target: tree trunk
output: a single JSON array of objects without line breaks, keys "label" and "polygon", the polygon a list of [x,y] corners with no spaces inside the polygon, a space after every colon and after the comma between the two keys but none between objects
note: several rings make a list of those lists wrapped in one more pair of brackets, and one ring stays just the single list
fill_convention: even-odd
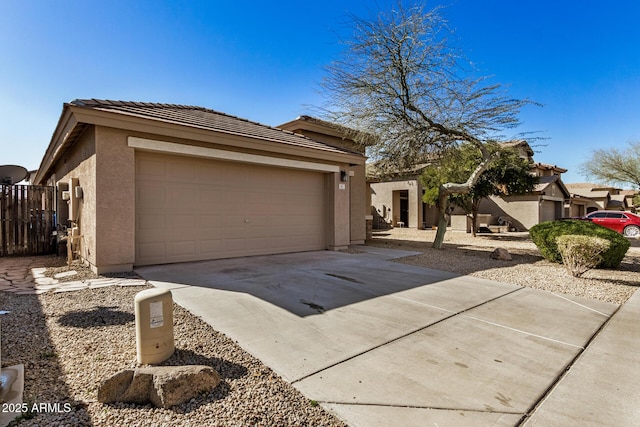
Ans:
[{"label": "tree trunk", "polygon": [[475,239],[476,235],[478,220],[478,215],[479,211],[480,199],[476,200],[474,199],[472,202],[472,210],[471,214],[472,218],[472,235]]},{"label": "tree trunk", "polygon": [[449,194],[461,194],[468,193],[484,171],[489,167],[491,163],[499,157],[499,152],[490,156],[483,146],[482,148],[484,160],[473,172],[467,181],[461,184],[457,183],[447,183],[440,186],[438,200],[439,216],[438,229],[432,247],[436,249],[441,249],[443,243],[448,221],[447,214],[447,202]]},{"label": "tree trunk", "polygon": [[433,248],[440,249],[442,246],[448,222],[448,215],[447,211],[448,209],[448,205],[447,201],[449,193],[445,192],[441,187],[439,192],[438,207],[438,213],[439,211],[438,220],[437,231],[436,236],[432,245]]},{"label": "tree trunk", "polygon": [[477,226],[477,213],[472,212],[471,217],[471,229],[472,237],[476,238]]}]

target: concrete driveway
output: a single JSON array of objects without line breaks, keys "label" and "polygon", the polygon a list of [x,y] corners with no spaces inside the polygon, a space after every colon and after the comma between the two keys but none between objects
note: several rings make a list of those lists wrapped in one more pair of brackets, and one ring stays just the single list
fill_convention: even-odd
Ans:
[{"label": "concrete driveway", "polygon": [[519,425],[540,403],[544,403],[563,375],[619,306],[612,304],[526,288],[392,262],[393,258],[411,255],[407,252],[362,246],[354,253],[322,251],[136,268],[137,273],[158,287],[172,289],[173,300],[233,339],[302,392],[353,426],[393,425],[414,426],[437,425],[442,426]]}]

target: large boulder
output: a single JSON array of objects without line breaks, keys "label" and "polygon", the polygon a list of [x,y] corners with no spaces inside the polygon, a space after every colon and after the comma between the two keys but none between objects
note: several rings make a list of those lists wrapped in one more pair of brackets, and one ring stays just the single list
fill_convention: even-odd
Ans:
[{"label": "large boulder", "polygon": [[199,365],[189,365],[187,366],[161,366],[123,370],[102,382],[98,391],[98,401],[104,403],[120,402],[145,404],[150,402],[157,407],[166,408],[185,402],[203,392],[213,390],[220,382],[220,375],[211,367]]}]

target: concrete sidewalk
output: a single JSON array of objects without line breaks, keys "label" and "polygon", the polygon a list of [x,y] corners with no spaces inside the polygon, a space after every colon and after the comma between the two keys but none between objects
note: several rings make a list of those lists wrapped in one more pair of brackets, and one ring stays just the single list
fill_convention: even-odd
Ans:
[{"label": "concrete sidewalk", "polygon": [[640,292],[636,291],[629,301],[622,306],[587,347],[583,353],[536,409],[524,426],[548,426],[552,425],[573,426],[640,426]]},{"label": "concrete sidewalk", "polygon": [[[603,358],[611,360],[600,369],[617,369],[620,357],[627,357],[624,373],[637,363],[639,326],[630,320],[640,314],[638,294],[610,321],[617,305],[530,289],[391,262],[393,257],[406,256],[407,252],[360,246],[355,254],[323,251],[137,268],[137,273],[158,287],[171,289],[175,301],[239,343],[309,398],[315,400],[353,426],[418,426],[431,425],[474,426],[485,425],[516,426],[524,421],[531,425],[585,425],[583,418],[575,418],[581,410],[582,397],[591,398],[589,387],[582,378],[591,373],[590,384],[615,378],[611,372],[599,372],[589,368]],[[638,402],[637,375],[632,372],[613,385],[626,393],[619,397],[613,390],[610,398],[634,403]],[[635,425],[627,417],[639,415],[636,408],[621,408],[614,424],[595,421],[597,425]],[[597,413],[602,406],[612,407],[599,392],[600,400],[584,406]],[[564,403],[568,394],[575,400],[575,408]],[[610,354],[614,342],[622,347]],[[627,328],[636,332],[625,338]]]}]

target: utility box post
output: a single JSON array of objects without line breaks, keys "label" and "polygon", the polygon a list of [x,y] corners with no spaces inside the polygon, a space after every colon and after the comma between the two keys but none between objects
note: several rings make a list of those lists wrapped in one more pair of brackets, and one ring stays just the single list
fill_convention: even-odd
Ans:
[{"label": "utility box post", "polygon": [[172,295],[169,290],[157,289],[149,289],[139,292],[135,297],[135,312],[137,359],[138,364],[158,364],[168,359],[174,353],[173,316],[173,304]]}]

